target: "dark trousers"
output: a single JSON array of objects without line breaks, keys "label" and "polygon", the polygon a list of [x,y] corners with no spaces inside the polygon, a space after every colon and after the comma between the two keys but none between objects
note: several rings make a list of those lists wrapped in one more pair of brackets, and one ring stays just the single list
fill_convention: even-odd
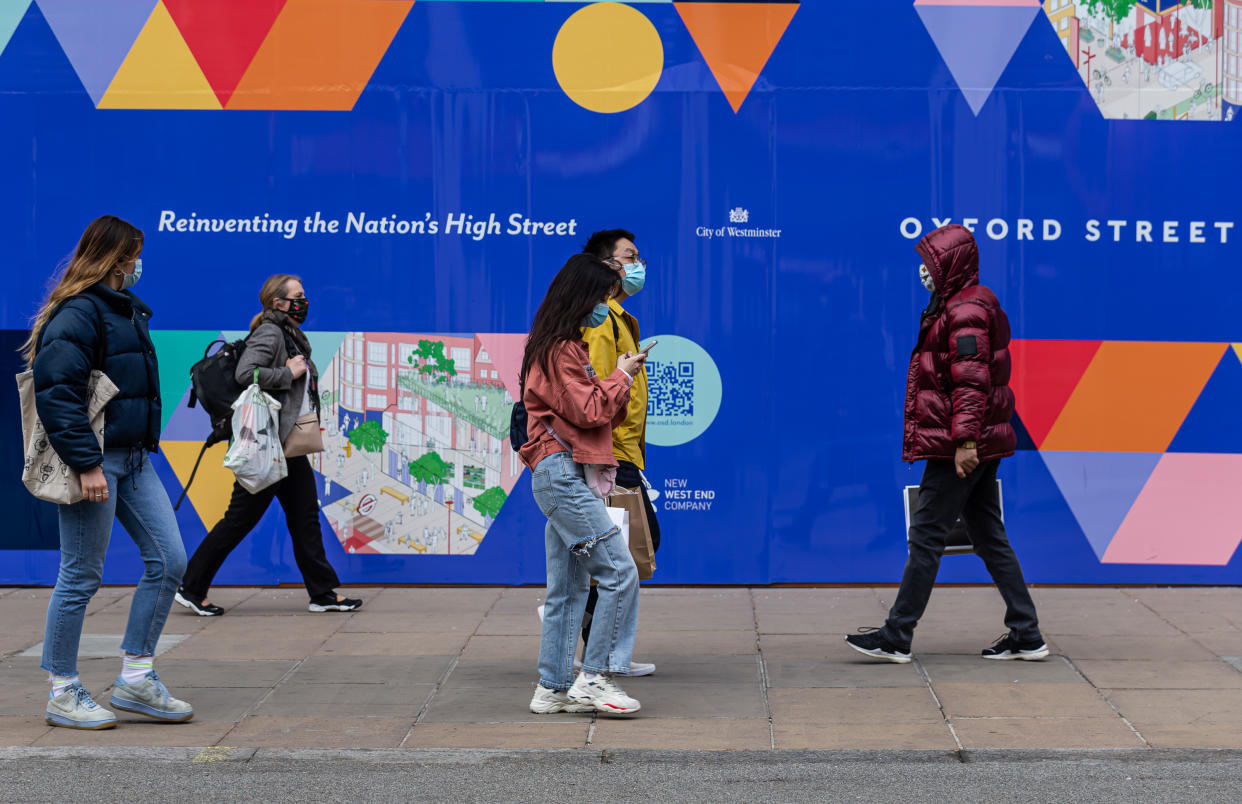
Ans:
[{"label": "dark trousers", "polygon": [[1041,640],[1035,607],[1026,585],[1019,562],[1008,540],[1003,523],[996,479],[999,460],[982,463],[964,479],[957,477],[954,462],[947,460],[928,460],[920,487],[917,510],[912,517],[909,542],[909,555],[899,591],[880,635],[903,650],[909,650],[914,630],[928,603],[949,532],[959,516],[965,521],[975,552],[983,561],[1006,604],[1005,623],[1014,637],[1023,642]]},{"label": "dark trousers", "polygon": [[[653,551],[658,551],[660,543],[660,530],[655,511],[638,468],[634,463],[620,460],[616,480],[618,486],[626,489],[638,487],[641,494],[652,541]],[[588,595],[582,629],[584,648],[589,639],[591,621],[598,598],[597,588],[592,584]]]},{"label": "dark trousers", "polygon": [[338,576],[326,559],[320,522],[316,484],[308,457],[288,458],[288,477],[254,495],[235,483],[228,508],[223,518],[214,526],[189,560],[182,584],[185,590],[196,597],[205,597],[217,571],[228,556],[259,522],[275,497],[284,511],[291,538],[295,560],[311,598],[333,591],[340,583]]}]

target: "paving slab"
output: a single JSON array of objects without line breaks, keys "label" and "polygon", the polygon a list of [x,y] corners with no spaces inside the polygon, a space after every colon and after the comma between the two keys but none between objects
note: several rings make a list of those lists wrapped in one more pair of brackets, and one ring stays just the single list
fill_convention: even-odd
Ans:
[{"label": "paving slab", "polygon": [[445,633],[425,632],[395,634],[374,632],[352,632],[338,631],[330,636],[315,653],[323,655],[359,656],[450,656],[459,654],[470,637],[466,632]]},{"label": "paving slab", "polygon": [[273,716],[264,714],[251,716],[230,729],[222,744],[241,747],[318,748],[395,748],[401,745],[411,728],[411,720],[403,718],[340,716],[319,717]]},{"label": "paving slab", "polygon": [[1087,717],[1116,718],[1116,714],[1098,690],[1086,683],[1071,684],[1059,683],[995,683],[991,684],[942,682],[933,684],[933,688],[946,714],[952,718],[969,717],[999,717],[1018,718],[1035,716],[1061,718]]},{"label": "paving slab", "polygon": [[1181,662],[1163,661],[1082,660],[1074,662],[1091,683],[1102,688],[1118,689],[1125,688],[1154,689],[1242,689],[1242,674],[1224,661],[1205,662],[1201,661]]},{"label": "paving slab", "polygon": [[60,728],[49,728],[47,732],[34,741],[31,745],[41,746],[107,747],[126,746],[207,746],[216,744],[235,726],[232,722],[216,720],[194,720],[184,723],[163,723],[148,719],[129,719],[128,714],[123,720],[118,714],[118,725],[113,729],[95,731]]},{"label": "paving slab", "polygon": [[[78,654],[79,659],[121,657],[121,645],[124,638],[124,633],[89,633],[83,632],[80,639]],[[191,634],[170,633],[166,630],[157,641],[155,656],[161,656],[189,639]],[[23,657],[41,657],[45,644],[41,641],[16,655]]]},{"label": "paving slab", "polygon": [[1056,634],[1055,643],[1058,653],[1071,656],[1077,661],[1089,659],[1184,661],[1214,661],[1218,657],[1193,638],[1183,634],[1155,639],[1148,636],[1123,636],[1101,635],[1082,636]]},{"label": "paving slab", "polygon": [[538,715],[531,713],[528,708],[537,682],[537,678],[532,671],[528,684],[508,686],[445,688],[435,693],[426,712],[420,720],[419,725],[426,723],[482,723],[549,722],[581,719],[583,715],[566,714]]},{"label": "paving slab", "polygon": [[160,658],[157,668],[162,680],[172,688],[181,689],[208,688],[254,688],[267,689],[278,683],[297,664],[293,660],[236,659],[186,659]]},{"label": "paving slab", "polygon": [[519,662],[524,662],[534,674],[540,647],[540,638],[536,635],[526,635],[524,636],[471,636],[461,654],[462,658],[479,659],[508,659]]},{"label": "paving slab", "polygon": [[346,633],[353,632],[404,634],[433,633],[456,633],[473,634],[483,620],[482,613],[471,611],[466,612],[450,611],[441,613],[399,612],[384,612],[372,613],[364,609],[342,624],[338,631]]},{"label": "paving slab", "polygon": [[34,705],[26,707],[28,713],[35,712],[24,716],[12,715],[0,715],[0,745],[7,746],[30,746],[52,728],[45,723],[42,710],[38,706],[38,700],[29,702]]},{"label": "paving slab", "polygon": [[987,683],[1060,683],[1083,684],[1084,680],[1076,668],[1061,656],[1053,655],[1042,661],[1008,661],[984,659],[979,656],[928,654],[920,653],[917,659],[933,684],[943,681]]},{"label": "paving slab", "polygon": [[308,683],[292,680],[278,687],[261,704],[255,714],[266,716],[327,718],[370,717],[406,718],[411,725],[436,688],[430,684],[386,685],[342,683]]},{"label": "paving slab", "polygon": [[796,723],[776,722],[773,727],[775,748],[786,750],[867,750],[876,749],[899,750],[937,750],[952,751],[957,749],[957,744],[945,721],[924,720],[917,723],[885,722],[835,723]]},{"label": "paving slab", "polygon": [[728,655],[754,654],[757,649],[757,635],[754,629],[716,630],[706,632],[655,630],[640,626],[637,636],[634,656],[639,660],[647,662],[646,655],[689,654]]},{"label": "paving slab", "polygon": [[915,687],[926,688],[926,683],[913,664],[898,665],[889,663],[885,666],[871,662],[812,659],[767,658],[765,651],[765,667],[768,685],[772,688],[792,688]]},{"label": "paving slab", "polygon": [[773,689],[768,691],[767,696],[773,722],[778,725],[812,725],[874,723],[936,724],[943,723],[943,715],[926,686],[919,688],[867,688],[837,689],[821,688],[799,689]]},{"label": "paving slab", "polygon": [[[194,707],[195,713],[193,721],[219,721],[238,722],[255,707],[267,693],[268,689],[252,687],[183,687],[175,685],[169,688],[173,695],[186,701]],[[148,719],[141,715],[124,713],[114,710],[119,720],[140,722]],[[96,702],[109,708],[108,701],[105,696]]]},{"label": "paving slab", "polygon": [[1242,748],[1242,732],[1237,723],[1214,723],[1187,725],[1148,724],[1140,720],[1133,724],[1150,745],[1157,748],[1220,748],[1233,749]]},{"label": "paving slab", "polygon": [[548,749],[585,747],[592,720],[591,716],[580,716],[572,721],[473,724],[475,723],[419,723],[401,745],[405,748],[473,748],[482,745],[502,749]]},{"label": "paving slab", "polygon": [[1232,724],[1242,732],[1242,690],[1231,689],[1227,690],[1101,690],[1106,698],[1128,719],[1150,725],[1173,726],[1192,726],[1212,724]]},{"label": "paving slab", "polygon": [[598,717],[591,741],[591,748],[630,748],[670,750],[761,750],[772,748],[770,723],[765,719],[743,719],[727,717],[702,719],[662,718],[620,718]]},{"label": "paving slab", "polygon": [[952,718],[953,729],[964,748],[1015,749],[1114,748],[1136,748],[1146,745],[1123,721],[1115,717],[1058,718],[1054,717],[1020,718]]},{"label": "paving slab", "polygon": [[290,684],[343,683],[362,685],[390,685],[403,686],[415,684],[436,684],[450,665],[450,657],[439,656],[427,657],[379,656],[336,656],[314,655],[307,658],[300,663],[289,680]]}]

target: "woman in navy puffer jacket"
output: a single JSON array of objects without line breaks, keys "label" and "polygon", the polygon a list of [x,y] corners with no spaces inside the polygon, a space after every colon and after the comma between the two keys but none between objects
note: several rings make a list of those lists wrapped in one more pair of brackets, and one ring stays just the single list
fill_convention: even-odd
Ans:
[{"label": "woman in navy puffer jacket", "polygon": [[[77,675],[77,655],[86,607],[101,584],[104,560],[115,518],[137,544],[145,569],[134,593],[121,650],[123,661],[110,698],[110,706],[159,720],[181,722],[193,717],[192,706],[171,696],[153,669],[153,654],[186,563],[185,551],[168,497],[146,454],[157,449],[161,417],[157,359],[148,328],[151,310],[130,290],[141,275],[142,232],[119,218],[105,215],[88,225],[65,271],[37,315],[22,352],[33,369],[37,411],[55,451],[70,468],[80,474],[84,501],[59,507],[61,563],[47,618],[42,664],[53,684],[44,716],[49,725],[83,729],[102,729],[116,726],[116,715],[95,703]],[[93,369],[101,369],[120,390],[106,408],[103,450],[87,418],[88,381]]]}]

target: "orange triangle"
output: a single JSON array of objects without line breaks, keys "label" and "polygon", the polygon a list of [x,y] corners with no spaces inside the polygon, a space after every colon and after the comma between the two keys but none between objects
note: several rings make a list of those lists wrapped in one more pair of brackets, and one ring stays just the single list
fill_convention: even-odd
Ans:
[{"label": "orange triangle", "polygon": [[736,114],[739,110],[798,8],[797,3],[674,2],[675,7]]},{"label": "orange triangle", "polygon": [[1112,342],[1103,343],[1041,446],[1044,451],[1165,452],[1226,351],[1228,343]]},{"label": "orange triangle", "polygon": [[[205,528],[209,530],[223,517],[231,497],[234,481],[234,475],[222,465],[228,446],[227,442],[221,442],[208,449],[204,455],[188,495]],[[182,441],[162,441],[160,445],[161,451],[183,487],[190,477],[202,446],[202,442]]]},{"label": "orange triangle", "polygon": [[227,103],[227,109],[306,110],[349,111],[364,89],[412,7],[413,0],[288,0]]}]

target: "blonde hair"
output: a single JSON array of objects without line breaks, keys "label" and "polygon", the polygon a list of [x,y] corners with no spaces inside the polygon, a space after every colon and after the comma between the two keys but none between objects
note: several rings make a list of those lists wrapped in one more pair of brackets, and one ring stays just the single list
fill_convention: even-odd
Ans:
[{"label": "blonde hair", "polygon": [[28,369],[33,364],[40,335],[53,313],[63,301],[81,293],[102,280],[119,265],[137,258],[142,250],[144,239],[142,231],[126,221],[112,215],[104,215],[91,222],[84,231],[74,253],[63,270],[53,277],[55,285],[33,319],[29,336],[20,349]]},{"label": "blonde hair", "polygon": [[268,277],[261,288],[259,298],[262,309],[253,319],[250,326],[250,331],[253,332],[261,324],[264,313],[272,309],[275,301],[283,297],[289,282],[294,281],[301,282],[301,278],[297,276],[288,274],[277,274]]}]

